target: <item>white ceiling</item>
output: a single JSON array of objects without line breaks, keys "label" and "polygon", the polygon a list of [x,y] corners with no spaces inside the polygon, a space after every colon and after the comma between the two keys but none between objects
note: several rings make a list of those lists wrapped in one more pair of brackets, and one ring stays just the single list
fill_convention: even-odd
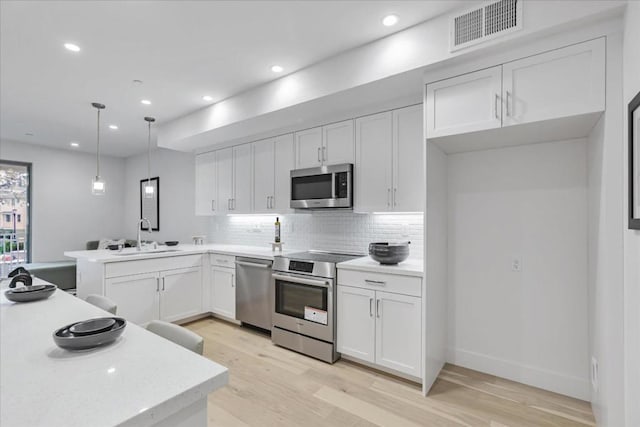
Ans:
[{"label": "white ceiling", "polygon": [[[440,1],[0,1],[0,138],[27,142],[68,149],[70,141],[79,141],[81,151],[95,151],[95,111],[89,104],[96,101],[106,104],[102,122],[103,153],[117,156],[128,156],[146,150],[146,115],[156,116],[159,124],[211,104],[201,100],[205,93],[214,97],[214,103],[279,77],[270,71],[271,64],[279,64],[290,73],[349,49],[362,45],[459,7],[460,1]],[[381,18],[392,12],[400,16],[399,24],[389,28],[381,25]],[[81,46],[81,52],[73,53],[62,48],[67,41]],[[119,131],[108,130],[107,124],[118,124]],[[152,106],[141,105],[140,99],[152,100]],[[143,80],[143,85],[133,85],[133,79]]]}]

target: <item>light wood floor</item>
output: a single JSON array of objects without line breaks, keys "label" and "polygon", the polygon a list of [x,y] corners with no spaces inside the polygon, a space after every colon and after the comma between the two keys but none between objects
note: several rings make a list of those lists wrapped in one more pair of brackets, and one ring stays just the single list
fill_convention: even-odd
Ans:
[{"label": "light wood floor", "polygon": [[205,356],[229,368],[230,381],[228,386],[211,394],[208,400],[209,426],[223,427],[248,426],[358,426],[489,426],[493,427],[516,426],[595,426],[589,403],[570,398],[452,365],[446,365],[428,397],[424,398],[418,385],[345,361],[330,365],[273,345],[267,335],[209,317],[186,326],[205,338]]}]

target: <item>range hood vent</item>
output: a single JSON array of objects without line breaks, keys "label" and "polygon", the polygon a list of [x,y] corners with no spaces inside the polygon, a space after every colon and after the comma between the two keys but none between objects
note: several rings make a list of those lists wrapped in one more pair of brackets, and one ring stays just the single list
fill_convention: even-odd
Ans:
[{"label": "range hood vent", "polygon": [[451,17],[450,22],[450,51],[455,51],[464,48],[522,29],[522,4],[523,0],[501,0],[496,2],[492,2],[481,7],[467,10],[460,14]]}]

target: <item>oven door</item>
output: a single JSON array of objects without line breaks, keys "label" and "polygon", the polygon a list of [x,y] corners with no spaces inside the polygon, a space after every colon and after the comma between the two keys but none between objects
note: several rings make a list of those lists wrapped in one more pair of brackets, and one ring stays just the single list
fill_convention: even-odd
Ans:
[{"label": "oven door", "polygon": [[333,287],[333,280],[329,279],[304,276],[287,273],[274,272],[274,301],[273,326],[332,343],[334,342],[334,311],[335,299]]}]

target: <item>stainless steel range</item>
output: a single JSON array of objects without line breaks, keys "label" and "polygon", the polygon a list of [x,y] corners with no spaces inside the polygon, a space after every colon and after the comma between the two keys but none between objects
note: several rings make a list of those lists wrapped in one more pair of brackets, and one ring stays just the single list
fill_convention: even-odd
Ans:
[{"label": "stainless steel range", "polygon": [[272,341],[276,344],[330,363],[334,362],[340,357],[336,350],[336,264],[363,256],[314,251],[310,251],[281,256],[276,256],[273,263],[274,295],[274,312],[272,318]]}]

